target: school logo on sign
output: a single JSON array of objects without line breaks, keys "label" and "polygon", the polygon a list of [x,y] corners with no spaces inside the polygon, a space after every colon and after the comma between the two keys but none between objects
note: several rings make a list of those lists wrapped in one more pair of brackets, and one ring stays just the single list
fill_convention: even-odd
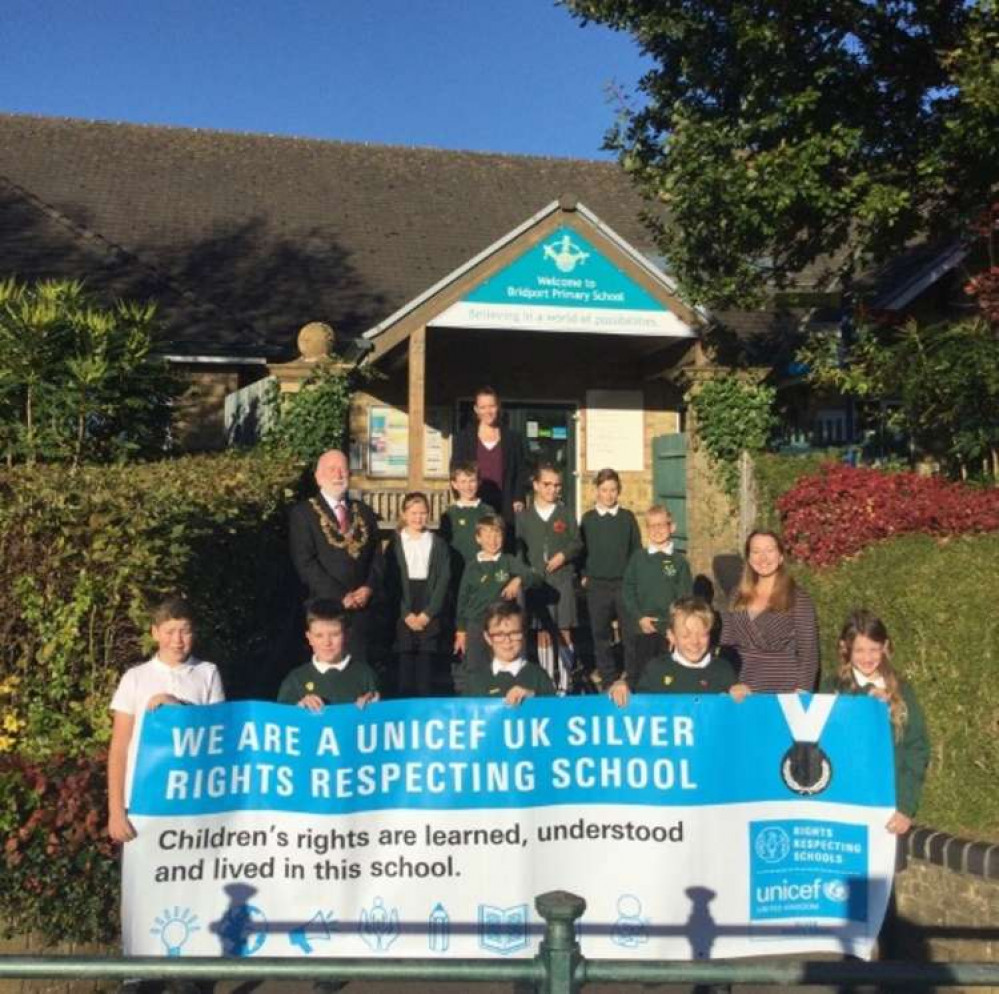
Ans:
[{"label": "school logo on sign", "polygon": [[469,290],[467,294],[429,322],[433,326],[473,328],[518,329],[561,332],[689,337],[694,333],[670,308],[608,254],[601,251],[576,229],[563,225],[535,244],[527,247],[519,257]]},{"label": "school logo on sign", "polygon": [[570,235],[566,233],[560,238],[543,246],[543,258],[553,261],[559,271],[565,273],[572,273],[578,264],[585,263],[591,253],[585,251],[573,241]]}]

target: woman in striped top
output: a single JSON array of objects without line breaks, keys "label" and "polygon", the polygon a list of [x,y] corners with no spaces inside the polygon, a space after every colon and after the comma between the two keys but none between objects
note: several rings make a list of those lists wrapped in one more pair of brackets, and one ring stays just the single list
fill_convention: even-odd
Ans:
[{"label": "woman in striped top", "polygon": [[814,690],[819,668],[818,629],[815,608],[809,595],[797,585],[787,570],[783,544],[775,532],[755,531],[747,539],[743,576],[729,611],[723,612],[721,644],[740,665],[739,683],[750,691],[758,693],[783,693]]}]

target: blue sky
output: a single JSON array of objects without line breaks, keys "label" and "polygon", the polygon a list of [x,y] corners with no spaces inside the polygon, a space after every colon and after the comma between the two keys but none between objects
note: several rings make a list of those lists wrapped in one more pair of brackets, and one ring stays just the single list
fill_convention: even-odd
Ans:
[{"label": "blue sky", "polygon": [[578,157],[607,157],[600,149],[604,132],[614,121],[615,109],[606,92],[611,84],[631,94],[646,64],[631,38],[591,24],[585,28],[550,0],[85,0],[4,0],[0,12],[0,110],[4,111],[331,138],[343,140]]}]

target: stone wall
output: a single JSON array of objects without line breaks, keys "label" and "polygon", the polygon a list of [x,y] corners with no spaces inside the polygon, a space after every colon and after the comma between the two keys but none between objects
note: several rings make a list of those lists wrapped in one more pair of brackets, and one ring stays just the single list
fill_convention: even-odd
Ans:
[{"label": "stone wall", "polygon": [[[885,929],[884,942],[885,958],[911,961],[944,963],[961,961],[999,963],[999,844],[971,842],[925,828],[916,828],[903,841],[908,866],[896,876],[894,897],[895,912]],[[999,994],[999,987],[966,989]]]},{"label": "stone wall", "polygon": [[697,443],[696,420],[691,412],[688,416],[688,429],[689,443],[687,459],[687,512],[690,541],[688,554],[694,574],[712,577],[715,556],[739,553],[739,516],[737,507],[720,486],[717,472],[704,448]]}]

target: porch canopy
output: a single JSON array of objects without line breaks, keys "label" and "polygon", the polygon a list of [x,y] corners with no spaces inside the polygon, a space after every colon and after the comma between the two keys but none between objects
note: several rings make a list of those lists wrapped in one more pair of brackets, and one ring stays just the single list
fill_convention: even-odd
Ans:
[{"label": "porch canopy", "polygon": [[[576,199],[566,195],[554,201],[364,334],[370,350],[363,362],[378,364],[405,341],[408,375],[409,486],[418,487],[422,475],[427,375],[427,329],[454,329],[500,336],[514,348],[528,334],[584,336],[624,347],[624,337],[651,354],[666,347],[673,360],[695,342],[706,315],[681,301],[670,278]],[[483,370],[481,380],[489,379],[488,370]]]}]

